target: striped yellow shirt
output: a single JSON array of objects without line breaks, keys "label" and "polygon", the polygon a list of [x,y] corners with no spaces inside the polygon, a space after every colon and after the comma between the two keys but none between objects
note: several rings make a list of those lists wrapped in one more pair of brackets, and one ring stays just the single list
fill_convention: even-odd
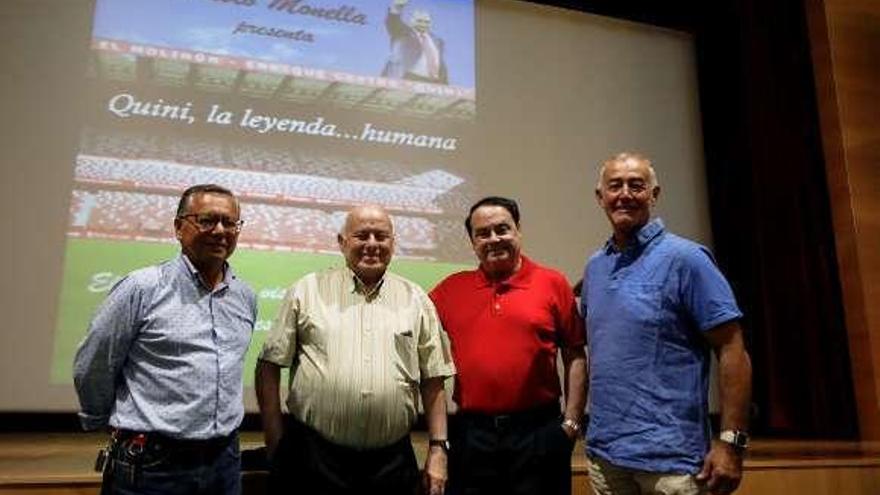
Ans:
[{"label": "striped yellow shirt", "polygon": [[447,338],[431,301],[419,286],[392,273],[386,273],[378,289],[368,295],[348,267],[326,270],[306,275],[289,289],[262,349],[260,359],[286,367],[291,367],[287,405],[290,413],[334,443],[356,448],[372,448],[391,444],[408,433],[416,417],[420,381],[426,378],[451,376],[455,372]]}]

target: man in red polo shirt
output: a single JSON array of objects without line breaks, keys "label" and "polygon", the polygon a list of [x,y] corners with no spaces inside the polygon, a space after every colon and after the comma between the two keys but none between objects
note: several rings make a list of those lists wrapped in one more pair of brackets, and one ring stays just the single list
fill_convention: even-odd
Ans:
[{"label": "man in red polo shirt", "polygon": [[[586,360],[584,349],[585,333],[569,283],[561,273],[542,266],[522,255],[518,203],[508,198],[486,197],[470,208],[465,225],[480,264],[479,269],[453,274],[440,283],[430,294],[450,339],[454,361],[458,370],[454,393],[459,412],[451,418],[448,494],[571,494],[571,452],[579,431],[585,402]],[[560,349],[564,367],[565,405],[563,410],[559,401],[562,390],[555,360]]]}]

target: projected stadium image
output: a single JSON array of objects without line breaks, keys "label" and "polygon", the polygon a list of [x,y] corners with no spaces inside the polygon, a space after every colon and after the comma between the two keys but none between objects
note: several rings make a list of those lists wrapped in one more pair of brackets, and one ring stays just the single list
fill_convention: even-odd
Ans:
[{"label": "projected stadium image", "polygon": [[232,189],[240,198],[244,225],[232,265],[258,291],[260,315],[247,367],[249,371],[286,287],[305,273],[343,262],[335,238],[351,205],[369,203],[382,205],[393,214],[397,253],[391,269],[429,288],[447,274],[473,265],[462,223],[464,211],[477,198],[478,184],[465,165],[475,111],[473,1],[421,1],[418,15],[431,17],[430,53],[412,62],[398,39],[412,20],[409,3],[364,1],[330,11],[295,1],[274,0],[241,2],[100,0],[96,3],[85,117],[73,168],[73,187],[51,377],[52,384],[69,384],[72,356],[94,310],[115,282],[132,270],[170,258],[178,251],[172,223],[180,192],[196,183],[216,183]]},{"label": "projected stadium image", "polygon": [[475,268],[476,259],[462,223],[469,206],[482,197],[496,195],[517,199],[521,209],[524,253],[537,262],[561,270],[573,285],[581,276],[586,257],[608,239],[608,221],[594,199],[596,164],[622,150],[643,151],[662,168],[664,198],[657,211],[671,229],[711,246],[712,240],[707,203],[694,39],[686,33],[517,0],[17,0],[1,3],[10,43],[4,44],[13,91],[6,91],[8,154],[2,172],[10,209],[6,250],[11,279],[3,298],[9,307],[2,374],[7,393],[0,397],[0,410],[70,412],[80,410],[71,378],[73,355],[95,310],[121,276],[174,257],[181,251],[172,226],[181,191],[197,183],[216,183],[232,190],[240,200],[244,225],[230,266],[257,292],[259,313],[245,376],[247,411],[257,411],[251,369],[286,289],[305,273],[344,263],[335,240],[343,217],[354,204],[379,203],[394,217],[397,252],[389,269],[430,289],[450,272]]},{"label": "projected stadium image", "polygon": [[[246,0],[234,2],[155,0],[101,0],[97,2],[93,38],[97,69],[105,78],[128,82],[141,77],[162,86],[190,86],[206,91],[378,112],[416,115],[429,118],[473,118],[475,110],[474,6],[472,0],[420,0],[414,9],[405,1],[353,1],[332,9],[295,0]],[[424,37],[415,36],[414,24],[427,24]]]}]

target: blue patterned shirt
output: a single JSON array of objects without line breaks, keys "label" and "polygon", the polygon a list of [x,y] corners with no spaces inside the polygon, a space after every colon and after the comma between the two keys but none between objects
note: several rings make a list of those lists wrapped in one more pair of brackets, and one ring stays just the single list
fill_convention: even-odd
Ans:
[{"label": "blue patterned shirt", "polygon": [[702,333],[742,316],[729,285],[705,247],[667,232],[661,220],[655,219],[640,229],[632,243],[619,252],[610,241],[590,259],[585,270],[582,301],[588,331],[590,391],[590,422],[586,433],[588,453],[602,458],[618,466],[660,473],[697,473],[701,467],[710,442],[708,409],[709,345]]},{"label": "blue patterned shirt", "polygon": [[81,405],[80,419],[84,429],[93,430],[109,425],[128,430],[158,432],[175,438],[205,439],[228,435],[238,427],[243,417],[243,363],[256,319],[256,298],[254,292],[234,275],[227,264],[224,281],[212,290],[205,287],[192,263],[182,254],[173,260],[132,272],[113,287],[93,318],[87,335],[78,349],[74,362],[74,381]]}]

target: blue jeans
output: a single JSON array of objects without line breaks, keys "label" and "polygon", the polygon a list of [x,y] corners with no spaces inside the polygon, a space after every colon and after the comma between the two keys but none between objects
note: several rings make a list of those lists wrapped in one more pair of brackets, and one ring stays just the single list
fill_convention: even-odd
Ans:
[{"label": "blue jeans", "polygon": [[178,442],[149,438],[143,446],[132,443],[131,439],[115,442],[111,449],[110,463],[103,476],[102,495],[241,495],[240,456],[238,437],[234,435],[219,441],[208,441],[205,446],[195,442]]}]

